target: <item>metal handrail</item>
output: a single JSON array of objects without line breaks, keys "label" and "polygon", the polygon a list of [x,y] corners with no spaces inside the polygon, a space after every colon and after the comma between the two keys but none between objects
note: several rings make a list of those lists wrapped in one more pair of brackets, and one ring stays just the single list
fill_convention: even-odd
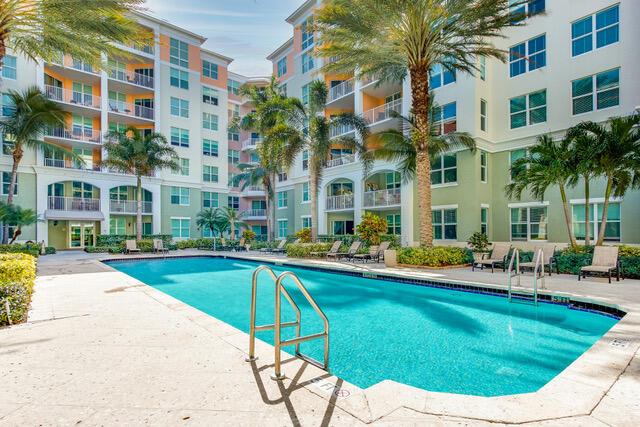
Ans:
[{"label": "metal handrail", "polygon": [[[520,279],[521,274],[519,260],[519,250],[514,248],[512,255],[509,265],[508,270],[508,301],[511,302],[512,298],[512,278],[515,277],[517,278],[517,286],[519,287],[521,282]],[[516,274],[514,276],[512,273],[515,265]]]},{"label": "metal handrail", "polygon": [[[533,273],[534,273],[533,283],[534,291],[533,289],[534,295],[534,304],[538,305],[537,304],[538,290],[538,279],[541,279],[542,289],[545,289],[545,283],[544,260],[544,254],[542,249],[539,249],[536,254],[535,264]],[[537,274],[540,269],[540,275]]]}]

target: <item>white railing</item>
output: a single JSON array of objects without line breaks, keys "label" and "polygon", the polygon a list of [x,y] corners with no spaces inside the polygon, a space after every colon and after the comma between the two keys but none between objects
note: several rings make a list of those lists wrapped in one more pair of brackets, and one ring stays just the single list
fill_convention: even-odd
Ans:
[{"label": "white railing", "polygon": [[70,67],[71,68],[82,71],[98,75],[99,73],[91,64],[78,60],[72,60]]},{"label": "white railing", "polygon": [[152,120],[154,119],[154,110],[155,109],[139,105],[136,105],[120,101],[109,99],[109,111],[134,117]]},{"label": "white railing", "polygon": [[400,188],[393,188],[395,189],[390,189],[365,192],[363,201],[364,207],[385,207],[399,205],[401,204],[401,192]]},{"label": "white railing", "polygon": [[258,145],[262,143],[262,138],[251,138],[244,141],[243,140],[242,146],[242,150],[245,150],[256,149]]},{"label": "white railing", "polygon": [[366,76],[361,79],[361,86],[364,87],[376,82],[379,80],[377,77],[370,76]]},{"label": "white railing", "polygon": [[[137,214],[137,200],[110,200],[110,212],[112,213]],[[142,214],[152,214],[152,202],[146,201],[142,201]]]},{"label": "white railing", "polygon": [[247,195],[251,193],[258,193],[261,195],[263,195],[265,191],[264,187],[260,186],[248,186],[243,192],[244,195]]},{"label": "white railing", "polygon": [[101,99],[99,96],[95,96],[91,94],[84,93],[53,86],[45,85],[45,96],[50,99],[56,101],[98,109],[101,109]]},{"label": "white railing", "polygon": [[329,93],[329,97],[328,102],[331,102],[350,94],[354,92],[355,87],[353,78],[346,80],[339,84],[335,86],[330,88]]},{"label": "white railing", "polygon": [[62,139],[87,142],[96,144],[100,144],[102,141],[102,136],[100,131],[89,130],[82,128],[72,128],[70,131],[66,129],[62,128],[49,128],[45,130],[45,136],[53,137]]},{"label": "white railing", "polygon": [[244,217],[242,218],[261,218],[266,217],[266,210],[264,209],[251,209],[243,212],[242,216]]},{"label": "white railing", "polygon": [[343,155],[327,161],[326,166],[328,168],[335,167],[347,164],[350,164],[355,162],[355,155],[353,154],[346,154],[348,155]]},{"label": "white railing", "polygon": [[101,171],[101,168],[96,165],[83,165],[76,162],[70,159],[64,159],[44,158],[44,166],[51,167],[70,169],[81,170],[89,170],[99,172]]},{"label": "white railing", "polygon": [[347,124],[332,124],[330,127],[330,138],[333,138],[347,134],[354,131],[355,130],[354,126]]},{"label": "white railing", "polygon": [[345,194],[347,195],[328,196],[326,199],[326,210],[340,210],[353,209],[354,205],[354,194]]},{"label": "white railing", "polygon": [[48,196],[48,209],[62,211],[100,211],[100,199],[90,198],[82,198],[58,196]]},{"label": "white railing", "polygon": [[154,78],[135,71],[133,72],[126,70],[115,68],[111,68],[109,71],[109,77],[116,80],[141,86],[149,88],[154,88]]},{"label": "white railing", "polygon": [[399,99],[388,103],[374,108],[364,112],[362,115],[365,120],[371,125],[392,118],[394,112],[400,115],[402,107],[402,101],[403,100]]}]

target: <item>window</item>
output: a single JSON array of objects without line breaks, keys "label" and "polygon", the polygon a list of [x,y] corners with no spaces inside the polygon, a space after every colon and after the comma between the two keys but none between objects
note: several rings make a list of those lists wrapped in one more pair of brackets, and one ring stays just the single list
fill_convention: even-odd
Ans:
[{"label": "window", "polygon": [[238,142],[239,140],[239,133],[230,131],[229,133],[228,131],[228,139],[229,141]]},{"label": "window", "polygon": [[259,240],[264,240],[267,234],[267,226],[263,225],[252,225],[251,228],[254,232]]},{"label": "window", "polygon": [[218,208],[219,206],[219,194],[214,192],[202,192],[202,202],[203,208]]},{"label": "window", "polygon": [[594,40],[593,33],[593,28],[594,16],[592,15],[582,18],[572,23],[571,27],[572,45],[572,56],[577,56],[591,51],[595,48],[601,48],[619,41],[619,4],[609,8],[595,14],[596,35]]},{"label": "window", "polygon": [[285,83],[280,86],[280,91],[282,96],[286,97],[287,95],[287,84]]},{"label": "window", "polygon": [[216,131],[218,130],[218,116],[213,114],[207,113],[203,113],[202,116],[203,117],[202,121],[202,125],[204,129],[206,129]]},{"label": "window", "polygon": [[432,185],[436,185],[448,183],[457,183],[457,158],[456,154],[444,154],[446,155],[439,156],[431,162],[431,181]]},{"label": "window", "polygon": [[13,154],[14,144],[14,139],[12,135],[6,134],[0,134],[0,136],[2,139],[2,149],[1,154],[6,155],[11,155]]},{"label": "window", "polygon": [[188,118],[189,116],[189,101],[173,97],[170,97],[170,107],[171,115],[179,117]]},{"label": "window", "polygon": [[481,223],[480,232],[486,236],[488,236],[488,208],[484,207],[481,207]]},{"label": "window", "polygon": [[237,150],[229,149],[228,152],[228,162],[235,165],[239,164],[239,162],[240,152]]},{"label": "window", "polygon": [[9,116],[14,112],[15,108],[10,96],[8,94],[4,93],[3,93],[0,98],[0,116]]},{"label": "window", "polygon": [[386,173],[385,174],[385,189],[389,190],[390,189],[396,189],[401,187],[401,176],[399,172],[388,172]]},{"label": "window", "polygon": [[218,183],[219,179],[218,172],[218,167],[205,165],[203,167],[203,181],[205,182]]},{"label": "window", "polygon": [[183,147],[189,147],[189,130],[175,127],[171,127],[170,132],[170,141],[171,145]]},{"label": "window", "polygon": [[302,224],[302,228],[312,228],[312,218],[309,216],[303,216],[302,218],[301,216]]},{"label": "window", "polygon": [[597,110],[618,106],[620,93],[619,82],[619,69],[614,69],[594,75],[582,78],[572,82],[572,109],[574,115],[590,112],[594,110],[594,105]]},{"label": "window", "polygon": [[479,73],[481,80],[486,80],[486,57],[484,56],[480,56],[479,59]]},{"label": "window", "polygon": [[211,78],[217,80],[218,78],[218,65],[205,60],[203,60],[202,63],[202,72],[203,76]]},{"label": "window", "polygon": [[176,65],[186,68],[188,68],[188,44],[182,41],[172,38],[170,40],[170,63]]},{"label": "window", "polygon": [[[7,195],[9,194],[9,190],[11,179],[11,173],[9,172],[2,172],[2,177],[1,175],[2,180],[1,184],[2,188],[2,195]],[[18,195],[18,181],[16,178],[16,184],[14,188],[14,195]]]},{"label": "window", "polygon": [[284,239],[287,237],[288,233],[288,220],[284,219],[278,219],[278,236],[276,236],[280,239]]},{"label": "window", "polygon": [[487,112],[487,101],[483,99],[480,99],[480,127],[482,131],[486,132],[487,130],[488,125]]},{"label": "window", "polygon": [[287,173],[285,172],[280,172],[282,173],[278,173],[278,182],[282,182],[287,180],[288,178]]},{"label": "window", "polygon": [[277,205],[279,209],[287,208],[288,206],[288,193],[285,191],[279,191],[281,192],[277,192]]},{"label": "window", "polygon": [[314,45],[314,40],[313,17],[309,17],[301,24],[301,49],[304,50]]},{"label": "window", "polygon": [[93,186],[90,184],[77,181],[72,181],[72,197],[80,199],[89,199],[93,198]]},{"label": "window", "polygon": [[517,149],[519,150],[514,150],[510,152],[510,177],[512,181],[522,170],[521,168],[514,168],[512,165],[519,159],[524,158],[527,154],[527,149]]},{"label": "window", "polygon": [[314,60],[312,55],[308,53],[304,53],[301,58],[302,64],[302,73],[306,73],[313,69],[314,67]]},{"label": "window", "polygon": [[511,240],[519,240],[523,241],[532,240],[547,240],[547,206],[535,206],[533,207],[523,207],[511,208]]},{"label": "window", "polygon": [[429,80],[431,89],[435,89],[456,82],[456,75],[455,71],[450,71],[446,69],[443,65],[439,64],[434,64],[429,73],[430,78]]},{"label": "window", "polygon": [[432,119],[436,134],[440,135],[457,131],[457,120],[456,116],[457,114],[456,101],[442,106],[436,106],[432,112]]},{"label": "window", "polygon": [[188,176],[190,167],[189,166],[189,159],[184,158],[180,158],[179,161],[180,171],[179,169],[179,174],[184,176]]},{"label": "window", "polygon": [[175,218],[171,217],[171,225],[172,237],[180,239],[186,239],[190,237],[190,218]]},{"label": "window", "polygon": [[189,89],[189,74],[187,71],[179,70],[174,68],[170,68],[170,84],[171,86],[183,89]]},{"label": "window", "polygon": [[203,155],[213,157],[218,157],[218,142],[216,141],[211,140],[207,139],[203,139]]},{"label": "window", "polygon": [[433,234],[433,238],[437,240],[457,240],[457,208],[447,209],[441,209],[435,208],[432,212]]},{"label": "window", "polygon": [[170,198],[171,200],[171,204],[175,205],[188,206],[190,205],[190,189],[185,187],[171,187],[171,194]]},{"label": "window", "polygon": [[13,80],[17,79],[17,57],[9,55],[5,55],[2,59],[2,77],[7,79],[11,79]]},{"label": "window", "polygon": [[203,103],[204,103],[217,106],[218,104],[219,106],[219,98],[218,91],[212,88],[206,86],[202,86],[203,92]]},{"label": "window", "polygon": [[401,215],[399,214],[391,214],[393,215],[388,215],[386,216],[387,226],[387,234],[394,235],[400,235],[401,233]]},{"label": "window", "polygon": [[237,188],[239,185],[240,183],[241,182],[236,179],[239,174],[231,172],[229,172],[228,175],[228,186],[233,188]]},{"label": "window", "polygon": [[527,41],[511,47],[509,56],[510,72],[510,76],[513,77],[526,73],[528,71],[532,71],[546,66],[546,35],[544,34]]},{"label": "window", "polygon": [[239,209],[239,196],[228,196],[228,206],[233,209]]},{"label": "window", "polygon": [[[610,202],[608,207],[607,218],[605,228],[605,240],[612,241],[620,241],[621,211],[619,202]],[[586,219],[585,204],[572,204],[572,217],[573,229],[576,239],[584,240],[586,228]],[[590,203],[590,236],[593,238],[598,235],[601,224],[603,213],[603,203]]]},{"label": "window", "polygon": [[305,84],[307,85],[302,86],[301,91],[302,95],[301,99],[303,103],[305,106],[309,104],[309,84]]},{"label": "window", "polygon": [[239,95],[240,82],[230,79],[228,79],[227,86],[228,93],[234,95]]},{"label": "window", "polygon": [[480,181],[484,183],[488,182],[487,181],[488,175],[488,153],[484,151],[480,151]]},{"label": "window", "polygon": [[277,63],[277,77],[281,77],[287,73],[287,57],[282,57]]},{"label": "window", "polygon": [[350,220],[337,220],[332,222],[333,235],[354,235],[354,221]]},{"label": "window", "polygon": [[509,0],[510,5],[510,15],[517,15],[523,19],[526,16],[532,16],[540,13],[545,10],[545,0],[529,0],[525,2],[522,0]]},{"label": "window", "polygon": [[307,150],[303,150],[302,155],[302,166],[303,170],[308,170],[309,166],[309,151]]},{"label": "window", "polygon": [[309,182],[305,182],[302,186],[302,201],[305,202],[309,202],[310,200],[310,191],[309,193],[310,184]]},{"label": "window", "polygon": [[109,233],[113,235],[125,235],[126,233],[126,219],[124,218],[120,218],[111,216],[109,224]]},{"label": "window", "polygon": [[530,125],[546,122],[547,118],[546,90],[547,89],[520,96],[510,99],[510,125],[511,129],[514,129]]}]

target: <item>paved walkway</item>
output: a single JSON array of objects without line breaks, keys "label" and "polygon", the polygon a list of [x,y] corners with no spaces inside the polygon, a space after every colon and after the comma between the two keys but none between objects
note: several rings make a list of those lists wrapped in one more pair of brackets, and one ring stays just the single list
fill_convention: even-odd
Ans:
[{"label": "paved walkway", "polygon": [[[257,355],[262,356],[256,365],[245,362],[247,340],[245,334],[95,261],[102,256],[68,252],[41,258],[35,294],[28,323],[0,330],[0,425],[262,425],[359,425],[372,422],[383,425],[501,425],[476,419],[443,416],[423,402],[387,410],[389,403],[399,397],[382,393],[355,393],[348,398],[333,390],[349,390],[349,385],[289,357],[286,370],[292,377],[281,384],[270,380],[272,347],[258,341]],[[568,419],[562,414],[543,422],[524,425],[571,426],[640,426],[640,358],[637,353],[592,412]],[[640,282],[630,280],[610,285],[597,279],[577,286],[575,278],[553,276],[547,284],[549,288],[594,297],[614,303],[622,301],[634,310],[640,308]],[[501,274],[475,273],[461,270],[411,271],[398,269],[402,274],[431,275],[498,284],[505,279]]]}]

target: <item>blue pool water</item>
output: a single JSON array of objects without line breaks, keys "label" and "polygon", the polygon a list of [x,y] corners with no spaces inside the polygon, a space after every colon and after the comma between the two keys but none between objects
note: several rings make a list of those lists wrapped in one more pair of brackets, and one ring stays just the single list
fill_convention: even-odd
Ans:
[{"label": "blue pool water", "polygon": [[[569,309],[565,306],[542,303],[536,307],[529,304],[509,303],[506,298],[315,271],[286,267],[298,275],[328,317],[330,324],[330,372],[362,388],[366,388],[386,379],[433,391],[485,396],[494,396],[536,391],[553,378],[591,346],[616,323],[616,319],[597,314]],[[110,266],[248,333],[251,276],[258,263],[218,258],[171,258],[164,260],[113,262]],[[257,324],[273,323],[273,283],[266,274],[260,278],[257,305]],[[292,283],[287,283],[287,288],[302,310],[302,334],[320,332],[323,325]],[[322,340],[302,344],[302,352],[322,360]],[[286,300],[283,304],[283,322],[295,318]],[[259,332],[257,337],[272,344],[273,332]],[[284,338],[289,338],[293,328],[285,328]],[[284,271],[284,267],[273,267],[276,273]]]}]

